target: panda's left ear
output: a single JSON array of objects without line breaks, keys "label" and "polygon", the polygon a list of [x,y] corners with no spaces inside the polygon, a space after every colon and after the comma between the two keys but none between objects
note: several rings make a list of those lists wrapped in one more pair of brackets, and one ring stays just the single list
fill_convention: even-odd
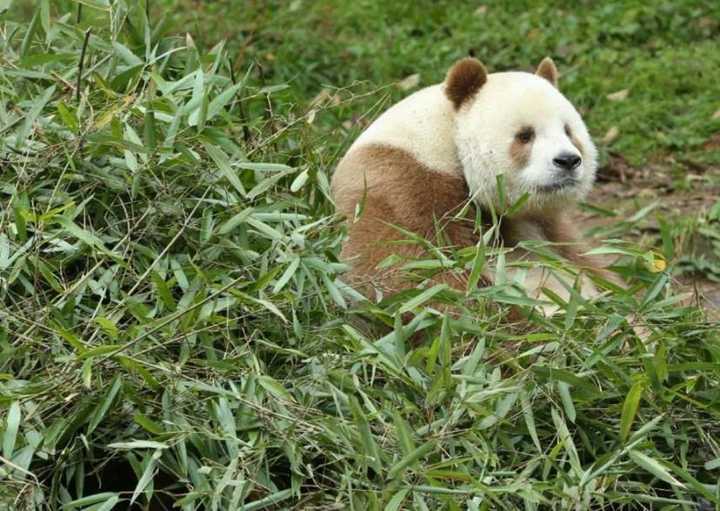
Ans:
[{"label": "panda's left ear", "polygon": [[483,64],[478,60],[471,57],[467,57],[456,62],[448,72],[445,82],[445,93],[448,98],[453,104],[456,110],[460,108],[463,104],[474,96],[487,81],[487,72]]},{"label": "panda's left ear", "polygon": [[558,71],[554,62],[550,57],[545,57],[538,66],[535,74],[545,79],[551,83],[554,87],[558,88]]}]

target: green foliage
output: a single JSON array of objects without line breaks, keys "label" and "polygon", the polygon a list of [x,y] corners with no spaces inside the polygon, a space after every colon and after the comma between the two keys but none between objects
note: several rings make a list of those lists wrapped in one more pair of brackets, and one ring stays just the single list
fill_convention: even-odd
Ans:
[{"label": "green foliage", "polygon": [[712,281],[720,282],[720,201],[717,201],[710,209],[706,215],[694,219],[687,225],[681,225],[679,230],[686,233],[690,240],[689,244],[690,248],[678,261],[679,270],[687,274],[699,274]]},{"label": "green foliage", "polygon": [[[620,135],[602,146],[604,158],[610,150],[637,164],[646,163],[651,155],[683,152],[675,158],[684,172],[695,170],[692,164],[720,164],[720,151],[707,151],[702,144],[720,128],[720,118],[712,115],[719,109],[717,71],[720,67],[720,52],[715,51],[720,27],[720,3],[689,0],[648,2],[641,0],[619,0],[608,2],[553,0],[528,0],[480,3],[473,0],[423,0],[407,2],[324,0],[320,2],[300,1],[265,1],[252,6],[242,2],[209,2],[201,8],[172,9],[172,5],[196,6],[188,0],[163,0],[178,28],[200,34],[205,44],[215,44],[217,32],[229,40],[229,46],[243,58],[253,60],[263,67],[265,77],[292,84],[291,97],[301,101],[318,93],[320,87],[343,87],[357,82],[360,91],[418,74],[420,87],[441,81],[450,63],[472,51],[491,71],[532,70],[546,54],[553,57],[560,69],[560,87],[584,113],[592,134],[600,141],[613,127]],[[398,88],[388,91],[386,105],[408,93]],[[209,18],[213,18],[218,31],[201,30]],[[609,95],[627,89],[625,100],[610,100]],[[378,101],[377,94],[364,102],[367,110]]]},{"label": "green foliage", "polygon": [[[330,3],[302,14],[301,2],[279,7],[270,33],[289,26],[281,42],[264,43],[284,65],[260,72],[264,63],[238,63],[235,45],[218,44],[205,51],[190,38],[172,35],[152,11],[133,2],[96,0],[52,3],[40,0],[23,17],[15,11],[2,20],[3,67],[0,73],[0,299],[0,504],[9,509],[109,510],[126,508],[235,509],[582,509],[641,505],[683,510],[702,499],[719,505],[718,392],[720,381],[720,334],[696,307],[682,306],[655,252],[616,241],[602,249],[622,256],[616,270],[630,279],[628,291],[598,281],[606,296],[596,301],[554,299],[561,313],[546,320],[510,280],[464,295],[442,287],[421,287],[375,305],[357,303],[357,293],[343,284],[337,254],[342,236],[328,196],[331,167],[355,128],[337,128],[339,119],[368,113],[368,103],[383,104],[362,84],[316,96],[322,80],[345,87],[362,75],[376,85],[395,75],[397,60],[417,55],[437,27],[461,17],[462,9],[438,3],[421,16],[400,3],[387,6],[389,20],[403,21],[388,32],[409,44],[387,46],[383,39],[347,47],[350,56],[365,57],[352,71],[330,51],[330,38],[291,49],[308,35],[288,21],[301,14],[307,24],[333,12],[350,34],[368,29],[381,17],[380,3],[365,2],[366,18]],[[627,24],[610,29],[609,51],[644,43],[642,27],[677,28],[677,41],[700,37],[693,29],[637,4],[629,9],[598,8],[600,14],[629,17]],[[422,63],[436,80],[438,62],[459,55],[468,42],[497,49],[529,26],[530,17],[501,32],[499,15],[495,29],[458,31],[424,61],[413,59],[404,72]],[[504,255],[488,243],[453,253],[436,250],[437,259],[412,262],[420,278],[440,268],[467,268],[477,281],[485,264],[503,270]],[[574,36],[558,32],[522,50],[528,60]],[[678,231],[662,228],[664,258],[674,262]],[[469,314],[449,317],[427,305],[436,300],[455,303]],[[545,247],[528,244],[551,269],[565,268]],[[510,304],[527,315],[520,327],[504,320]],[[568,75],[568,87],[577,92],[600,84]],[[630,230],[651,211],[650,207],[613,228]],[[496,66],[510,67],[509,49],[486,59]],[[527,10],[549,20],[550,7]],[[174,12],[167,26],[177,26],[183,12]],[[292,58],[300,47],[309,50],[305,60]],[[197,30],[213,41],[222,31]],[[580,52],[601,40],[599,35],[578,48]],[[416,22],[423,38],[407,32]],[[394,53],[378,60],[378,50]]]}]

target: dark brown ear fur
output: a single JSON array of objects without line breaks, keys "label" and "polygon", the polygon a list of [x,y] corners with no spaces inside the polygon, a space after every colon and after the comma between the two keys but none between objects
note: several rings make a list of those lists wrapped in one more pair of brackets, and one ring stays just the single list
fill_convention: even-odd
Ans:
[{"label": "dark brown ear fur", "polygon": [[472,57],[468,57],[456,62],[449,71],[446,78],[445,93],[457,110],[462,104],[476,94],[487,80],[487,71],[480,61]]},{"label": "dark brown ear fur", "polygon": [[539,64],[535,74],[545,79],[550,82],[553,86],[558,87],[558,71],[554,62],[550,57],[545,57]]}]

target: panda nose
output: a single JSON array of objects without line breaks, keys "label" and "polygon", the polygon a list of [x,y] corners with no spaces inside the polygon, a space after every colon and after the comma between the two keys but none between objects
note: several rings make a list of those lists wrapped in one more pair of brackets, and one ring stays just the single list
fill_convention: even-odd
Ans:
[{"label": "panda nose", "polygon": [[560,154],[553,159],[553,163],[558,167],[563,170],[567,171],[571,171],[578,167],[582,160],[578,155],[568,152]]}]

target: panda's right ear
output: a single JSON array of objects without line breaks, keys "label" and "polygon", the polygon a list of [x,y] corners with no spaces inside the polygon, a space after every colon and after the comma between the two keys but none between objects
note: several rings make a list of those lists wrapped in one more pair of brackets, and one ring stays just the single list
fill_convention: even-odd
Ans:
[{"label": "panda's right ear", "polygon": [[455,109],[459,109],[461,105],[474,96],[487,80],[487,72],[483,64],[479,60],[469,57],[458,61],[451,68],[448,72],[445,82],[445,93],[448,98],[454,105]]},{"label": "panda's right ear", "polygon": [[549,81],[555,88],[558,88],[558,71],[556,66],[553,60],[549,57],[545,57],[538,66],[535,74]]}]

